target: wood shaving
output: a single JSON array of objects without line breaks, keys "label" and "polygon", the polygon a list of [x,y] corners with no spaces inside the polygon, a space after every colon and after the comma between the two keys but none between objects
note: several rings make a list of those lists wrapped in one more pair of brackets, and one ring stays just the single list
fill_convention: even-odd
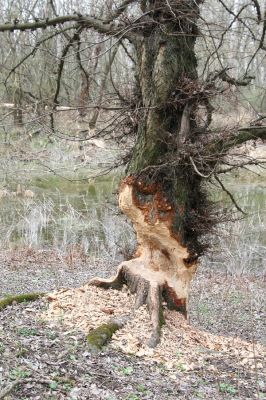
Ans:
[{"label": "wood shaving", "polygon": [[47,295],[49,306],[47,311],[41,315],[43,319],[61,322],[71,329],[80,330],[86,334],[91,330],[110,320],[110,314],[106,310],[112,310],[112,318],[131,313],[131,318],[124,327],[116,332],[113,336],[110,346],[128,354],[133,354],[146,360],[161,363],[168,369],[178,369],[183,372],[204,368],[213,357],[218,358],[225,361],[234,357],[240,367],[250,371],[261,371],[263,367],[263,353],[265,356],[265,349],[261,344],[247,342],[235,337],[218,336],[195,328],[188,323],[181,314],[174,311],[164,310],[165,324],[162,329],[161,342],[155,349],[149,348],[146,343],[151,333],[151,324],[147,307],[143,306],[137,310],[134,309],[134,295],[130,294],[125,287],[122,291],[112,290],[106,290],[92,286],[86,285],[80,288],[67,290],[63,289]]}]

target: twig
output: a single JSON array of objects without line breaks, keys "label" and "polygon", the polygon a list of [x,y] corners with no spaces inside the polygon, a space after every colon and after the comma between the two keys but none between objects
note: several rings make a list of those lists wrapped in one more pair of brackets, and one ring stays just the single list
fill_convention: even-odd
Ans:
[{"label": "twig", "polygon": [[209,173],[211,174],[206,175],[202,174],[198,169],[195,164],[194,161],[191,156],[189,158],[194,169],[197,174],[204,178],[209,178],[213,172]]},{"label": "twig", "polygon": [[243,211],[239,205],[238,205],[231,192],[227,190],[221,181],[217,176],[216,173],[214,176],[217,181],[221,187],[223,191],[227,194],[234,205],[238,211],[242,213],[243,215],[247,215],[247,213]]},{"label": "twig", "polygon": [[78,28],[78,25],[74,25],[74,26],[64,28],[59,31],[54,32],[50,35],[38,41],[35,45],[31,52],[30,52],[23,57],[9,72],[6,78],[5,79],[4,84],[6,84],[11,75],[29,58],[35,54],[37,50],[41,45],[42,44],[58,35],[65,33],[66,31]]},{"label": "twig", "polygon": [[253,4],[253,6],[255,7],[257,14],[258,22],[259,24],[262,20],[262,18],[260,6],[258,0],[251,0]]},{"label": "twig", "polygon": [[7,385],[0,393],[0,400],[4,399],[7,395],[11,393],[18,385],[22,384],[33,383],[33,382],[42,384],[46,384],[48,385],[52,383],[53,382],[52,380],[35,378],[20,378]]}]

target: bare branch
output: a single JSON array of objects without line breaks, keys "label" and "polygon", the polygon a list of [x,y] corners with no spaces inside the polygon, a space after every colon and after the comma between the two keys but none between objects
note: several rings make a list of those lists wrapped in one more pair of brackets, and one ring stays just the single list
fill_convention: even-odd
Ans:
[{"label": "bare branch", "polygon": [[239,129],[238,132],[226,138],[223,138],[212,142],[208,148],[212,152],[217,153],[217,152],[225,154],[232,148],[240,145],[245,143],[250,140],[256,140],[260,139],[265,140],[266,138],[266,126],[252,126]]},{"label": "bare branch", "polygon": [[107,23],[108,22],[114,21],[113,20],[118,18],[126,9],[129,5],[137,1],[138,0],[124,0],[117,8],[115,12],[107,19]]},{"label": "bare branch", "polygon": [[58,97],[60,90],[61,82],[61,78],[64,66],[65,58],[68,52],[72,46],[73,46],[74,42],[79,40],[79,35],[83,29],[80,27],[77,32],[75,32],[63,50],[58,69],[57,76],[57,85],[55,93],[53,102],[54,106],[58,105]]},{"label": "bare branch", "polygon": [[1,390],[0,395],[0,400],[4,399],[7,396],[19,385],[23,384],[32,383],[38,383],[46,385],[53,383],[53,381],[52,380],[40,378],[36,377],[37,378],[31,377],[33,378],[19,378],[14,381]]},{"label": "bare branch", "polygon": [[243,211],[239,205],[238,205],[231,192],[227,190],[225,186],[224,186],[222,182],[217,176],[218,175],[214,175],[214,176],[216,180],[219,184],[224,192],[228,195],[230,199],[238,211],[242,213],[243,215],[247,215],[247,213]]},{"label": "bare branch", "polygon": [[255,7],[257,14],[258,22],[261,22],[262,20],[262,18],[260,6],[258,0],[251,0],[253,4],[254,8]]},{"label": "bare branch", "polygon": [[260,39],[259,40],[259,44],[256,50],[253,54],[247,66],[246,70],[247,72],[251,64],[260,50],[262,50],[266,51],[266,47],[264,44],[265,37],[266,33],[266,11],[265,9],[263,23],[263,27]]},{"label": "bare branch", "polygon": [[56,12],[56,8],[54,3],[53,0],[49,0],[50,5],[53,12],[56,17],[58,17],[58,13]]},{"label": "bare branch", "polygon": [[208,178],[212,175],[211,174],[205,175],[200,172],[197,167],[192,157],[190,156],[189,158],[194,169],[197,174],[203,178],[207,179]]},{"label": "bare branch", "polygon": [[241,80],[236,79],[230,76],[227,71],[232,68],[225,67],[222,71],[217,72],[213,79],[214,80],[218,78],[219,78],[223,81],[235,86],[248,86],[253,79],[255,79],[255,77],[253,76],[249,76],[245,75]]},{"label": "bare branch", "polygon": [[29,22],[21,23],[10,23],[0,24],[0,32],[11,31],[22,31],[29,30],[44,29],[50,26],[55,26],[63,24],[69,22],[76,22],[80,25],[85,28],[92,28],[100,33],[113,34],[117,33],[126,26],[122,23],[115,23],[108,21],[101,20],[95,17],[89,16],[85,16],[74,14],[72,15],[68,15],[52,18],[51,19],[47,18],[46,19]]},{"label": "bare branch", "polygon": [[266,47],[264,45],[264,41],[266,33],[266,11],[265,9],[264,15],[263,28],[261,37],[259,47],[264,50],[266,50]]},{"label": "bare branch", "polygon": [[218,0],[222,5],[228,13],[235,17],[237,20],[241,22],[249,32],[251,35],[252,39],[256,41],[257,40],[256,36],[249,26],[246,22],[246,21],[241,18],[240,16],[235,14],[227,5],[223,0]]},{"label": "bare branch", "polygon": [[122,39],[121,41],[121,45],[126,54],[132,62],[135,66],[136,65],[136,61],[130,53],[124,43]]},{"label": "bare branch", "polygon": [[71,30],[74,28],[78,28],[78,25],[75,26],[67,27],[59,31],[54,32],[50,35],[38,41],[32,50],[21,59],[9,72],[6,78],[4,83],[6,84],[11,75],[29,58],[34,55],[40,46],[47,41],[61,34],[67,32],[65,31]]}]

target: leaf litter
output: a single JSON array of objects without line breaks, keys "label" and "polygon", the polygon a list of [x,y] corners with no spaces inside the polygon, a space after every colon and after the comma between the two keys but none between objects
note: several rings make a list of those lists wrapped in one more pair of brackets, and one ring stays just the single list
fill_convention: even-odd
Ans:
[{"label": "leaf litter", "polygon": [[[264,399],[266,391],[265,376],[262,368],[264,347],[255,342],[264,342],[265,324],[263,302],[265,285],[262,276],[251,278],[229,279],[222,273],[207,271],[207,275],[200,272],[193,284],[190,302],[191,326],[180,315],[165,310],[166,324],[163,328],[161,344],[155,349],[149,349],[145,344],[151,328],[149,317],[146,307],[134,311],[134,297],[125,289],[121,292],[110,290],[106,291],[85,285],[77,289],[64,289],[52,292],[44,299],[28,304],[12,304],[0,312],[0,394],[11,386],[11,391],[6,398],[10,400],[50,400],[54,399],[83,400],[137,400],[216,399]],[[2,293],[26,293],[21,284],[21,276],[27,280],[27,291],[49,290],[63,286],[73,287],[96,275],[93,269],[88,275],[88,265],[84,263],[84,273],[80,269],[80,278],[76,279],[77,270],[61,274],[55,282],[50,274],[41,275],[38,281],[28,279],[29,272],[38,268],[35,263],[26,270],[20,268],[10,277],[11,266],[3,262],[3,274],[5,278],[0,283]],[[85,334],[102,323],[129,312],[133,315],[125,327],[117,332],[108,346],[99,354],[89,353]],[[82,312],[76,307],[83,307]],[[59,267],[55,265],[55,273]]]}]

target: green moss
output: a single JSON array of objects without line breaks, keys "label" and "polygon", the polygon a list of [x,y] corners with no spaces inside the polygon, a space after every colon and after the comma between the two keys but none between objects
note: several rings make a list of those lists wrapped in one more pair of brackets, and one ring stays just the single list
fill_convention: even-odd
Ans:
[{"label": "green moss", "polygon": [[23,294],[11,296],[8,296],[1,300],[0,301],[0,310],[1,310],[12,304],[13,302],[20,303],[25,302],[34,301],[38,299],[44,295],[44,293],[30,293],[26,294]]},{"label": "green moss", "polygon": [[104,324],[95,329],[94,329],[88,334],[87,339],[89,346],[90,350],[94,352],[101,350],[104,345],[110,340],[112,336],[112,335],[122,326],[117,323],[113,322],[109,322],[109,323]]},{"label": "green moss", "polygon": [[159,325],[161,330],[161,327],[165,324],[165,320],[163,312],[163,309],[161,305],[160,304],[159,315]]}]

